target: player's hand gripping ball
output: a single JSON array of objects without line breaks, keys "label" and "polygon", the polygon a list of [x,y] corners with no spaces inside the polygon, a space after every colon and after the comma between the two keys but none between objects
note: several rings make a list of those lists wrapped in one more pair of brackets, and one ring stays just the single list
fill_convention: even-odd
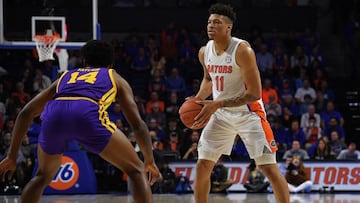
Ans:
[{"label": "player's hand gripping ball", "polygon": [[203,106],[194,102],[200,100],[199,98],[194,97],[185,101],[179,109],[180,119],[184,125],[188,128],[195,129],[200,129],[204,127],[207,123],[207,122],[202,123],[202,124],[197,126],[193,126],[195,122],[194,118],[201,112]]}]

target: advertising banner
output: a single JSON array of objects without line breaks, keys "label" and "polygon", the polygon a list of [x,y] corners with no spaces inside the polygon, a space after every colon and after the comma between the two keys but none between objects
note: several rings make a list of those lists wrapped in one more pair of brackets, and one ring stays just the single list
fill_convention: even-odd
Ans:
[{"label": "advertising banner", "polygon": [[[304,164],[306,168],[310,174],[311,180],[313,183],[312,190],[318,190],[324,187],[322,186],[334,187],[334,190],[345,191],[360,191],[360,164],[357,162],[305,162]],[[229,191],[245,191],[243,185],[246,181],[248,172],[247,170],[248,162],[225,162],[224,164],[228,169],[228,178],[234,180],[234,184],[229,188]],[[176,176],[182,175],[188,177],[192,186],[194,180],[196,163],[188,162],[175,162],[169,164],[170,168],[175,172]],[[279,163],[280,167],[284,163]]]}]

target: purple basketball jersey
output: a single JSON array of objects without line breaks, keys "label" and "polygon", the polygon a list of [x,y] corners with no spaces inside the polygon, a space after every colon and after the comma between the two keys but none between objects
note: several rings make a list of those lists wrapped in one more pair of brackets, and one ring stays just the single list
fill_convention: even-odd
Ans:
[{"label": "purple basketball jersey", "polygon": [[104,149],[113,133],[116,129],[116,125],[110,121],[106,110],[115,99],[117,90],[113,76],[112,69],[103,68],[89,69],[83,68],[65,72],[59,79],[53,100],[48,102],[41,116],[42,122],[41,130],[39,138],[40,145],[44,151],[50,154],[56,154],[63,153],[66,149],[68,141],[76,140],[92,153],[99,153]]}]

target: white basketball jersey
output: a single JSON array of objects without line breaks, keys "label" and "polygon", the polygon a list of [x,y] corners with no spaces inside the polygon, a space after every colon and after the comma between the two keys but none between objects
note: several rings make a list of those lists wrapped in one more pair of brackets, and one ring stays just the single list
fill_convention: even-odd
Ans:
[{"label": "white basketball jersey", "polygon": [[[207,69],[211,77],[212,81],[212,92],[213,100],[226,99],[233,98],[242,95],[245,91],[245,86],[243,77],[240,71],[241,67],[237,65],[235,57],[237,48],[240,43],[245,41],[232,36],[230,44],[223,54],[218,56],[216,53],[214,43],[212,39],[207,43],[204,54],[204,62]],[[246,105],[236,107],[232,107],[231,110],[242,110],[247,111],[249,110]]]}]

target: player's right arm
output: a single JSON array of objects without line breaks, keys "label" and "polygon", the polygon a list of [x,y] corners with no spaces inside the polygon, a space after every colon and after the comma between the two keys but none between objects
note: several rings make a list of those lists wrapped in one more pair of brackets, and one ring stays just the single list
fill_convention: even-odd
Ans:
[{"label": "player's right arm", "polygon": [[200,48],[198,55],[199,60],[203,68],[203,73],[204,73],[202,81],[198,92],[195,97],[197,97],[203,100],[210,96],[212,93],[212,83],[210,75],[205,65],[204,58],[205,46],[204,46]]},{"label": "player's right arm", "polygon": [[33,98],[33,99],[29,101],[19,113],[16,119],[12,136],[9,152],[7,156],[0,164],[0,174],[2,174],[4,180],[4,175],[8,172],[10,173],[8,177],[9,178],[11,177],[16,168],[16,161],[21,142],[28,129],[34,118],[40,115],[44,108],[46,104],[52,97],[56,93],[56,88],[57,80],[48,87],[48,88],[42,91]]},{"label": "player's right arm", "polygon": [[120,103],[122,111],[124,114],[129,124],[133,131],[140,148],[144,156],[146,164],[150,164],[154,163],[154,159],[152,151],[152,145],[151,140],[147,126],[143,120],[142,120],[135,102],[133,93],[131,88],[127,81],[114,71],[113,72],[114,78],[116,82],[117,88],[117,99]]}]

